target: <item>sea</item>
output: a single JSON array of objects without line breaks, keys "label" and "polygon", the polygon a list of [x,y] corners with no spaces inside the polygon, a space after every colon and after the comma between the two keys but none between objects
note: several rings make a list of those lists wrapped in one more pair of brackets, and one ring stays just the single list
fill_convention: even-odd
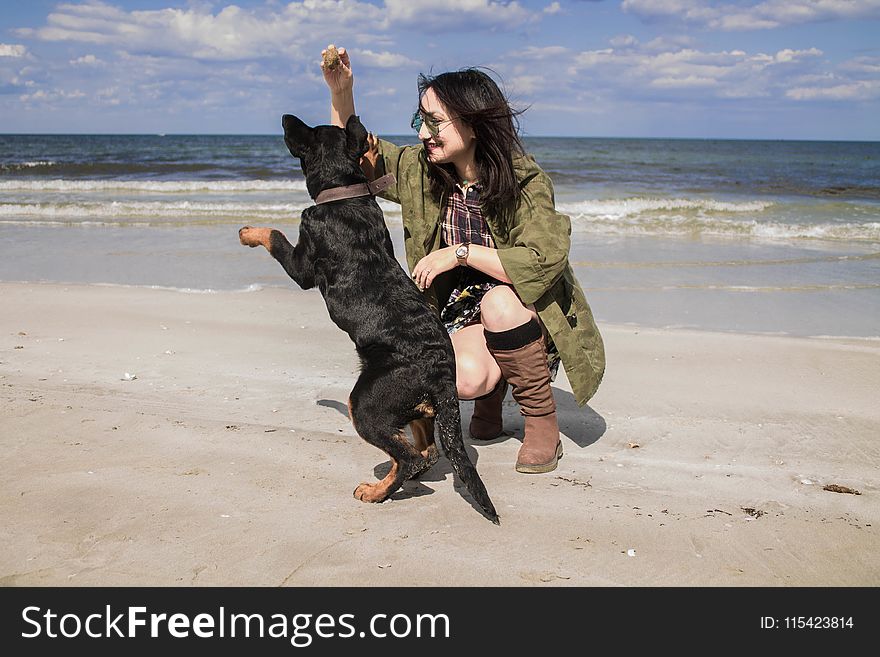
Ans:
[{"label": "sea", "polygon": [[[799,336],[880,338],[880,142],[774,141],[679,139],[525,137],[525,146],[554,182],[556,208],[571,218],[571,262],[599,324]],[[297,160],[288,153],[281,136],[170,135],[0,135],[0,280],[165,288],[184,294],[249,293],[268,287],[296,286],[265,252],[240,246],[237,231],[243,225],[276,226],[295,242],[301,210],[311,204]],[[380,201],[399,261],[405,266],[400,206]],[[411,136],[383,136],[397,144],[416,143]]]}]

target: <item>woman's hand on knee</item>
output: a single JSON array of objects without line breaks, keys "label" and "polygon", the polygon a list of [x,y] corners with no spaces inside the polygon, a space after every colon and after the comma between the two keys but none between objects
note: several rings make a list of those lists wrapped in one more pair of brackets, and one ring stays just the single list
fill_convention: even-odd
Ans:
[{"label": "woman's hand on knee", "polygon": [[415,266],[412,273],[412,277],[421,291],[423,291],[430,287],[436,277],[440,274],[455,268],[459,264],[452,247],[445,247],[432,252],[427,255],[418,262]]}]

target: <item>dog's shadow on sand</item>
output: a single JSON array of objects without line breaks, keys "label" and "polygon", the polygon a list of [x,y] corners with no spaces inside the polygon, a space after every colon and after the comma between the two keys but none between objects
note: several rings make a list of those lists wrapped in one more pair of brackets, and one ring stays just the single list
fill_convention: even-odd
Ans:
[{"label": "dog's shadow on sand", "polygon": [[[604,418],[588,406],[580,408],[571,392],[553,387],[553,395],[556,403],[560,432],[582,450],[598,441],[605,433],[607,426]],[[468,437],[467,430],[475,403],[466,401],[461,402],[462,428],[467,454],[476,467],[479,456],[472,444],[491,445],[510,440],[522,441],[524,421],[519,412],[519,406],[508,393],[502,406],[504,433],[496,439],[485,441],[474,441]],[[435,490],[424,484],[445,481],[454,472],[447,458],[441,458],[432,468],[415,479],[404,482],[402,488],[390,497],[395,501],[434,494]],[[333,409],[348,417],[348,408],[346,404],[335,400],[322,399],[317,401],[317,405]],[[391,469],[391,461],[385,461],[375,466],[373,472],[378,481],[383,479]],[[456,489],[466,493],[463,485],[456,481]]]}]

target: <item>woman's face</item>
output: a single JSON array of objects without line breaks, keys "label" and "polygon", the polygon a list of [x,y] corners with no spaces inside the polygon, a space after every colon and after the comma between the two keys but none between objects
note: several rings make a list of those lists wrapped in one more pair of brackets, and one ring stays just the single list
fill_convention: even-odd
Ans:
[{"label": "woman's face", "polygon": [[[450,116],[450,113],[437,97],[433,89],[427,88],[421,99],[421,106],[426,120],[419,129],[418,135],[424,145],[428,159],[435,164],[452,163],[472,155],[475,146],[474,141],[475,136],[471,127],[455,116]],[[432,134],[427,125],[428,120],[436,126],[437,132],[436,136]]]}]

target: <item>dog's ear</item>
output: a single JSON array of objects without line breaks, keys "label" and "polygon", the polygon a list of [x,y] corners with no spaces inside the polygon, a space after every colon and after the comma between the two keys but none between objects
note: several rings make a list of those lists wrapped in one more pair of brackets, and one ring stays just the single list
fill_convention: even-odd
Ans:
[{"label": "dog's ear", "polygon": [[284,131],[284,136],[285,142],[290,152],[294,157],[301,158],[306,151],[310,148],[314,141],[313,130],[298,118],[292,115],[285,114],[282,119],[282,124]]},{"label": "dog's ear", "polygon": [[351,115],[346,123],[347,144],[349,151],[354,154],[357,158],[361,158],[368,150],[368,134],[357,115]]}]

